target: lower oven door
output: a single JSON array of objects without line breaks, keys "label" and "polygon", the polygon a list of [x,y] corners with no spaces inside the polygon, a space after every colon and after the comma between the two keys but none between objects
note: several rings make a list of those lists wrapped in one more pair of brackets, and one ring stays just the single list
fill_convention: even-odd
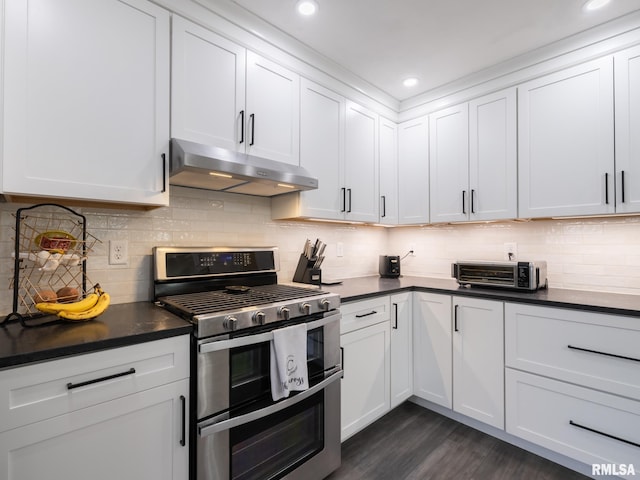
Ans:
[{"label": "lower oven door", "polygon": [[197,480],[273,480],[283,478],[290,480],[321,480],[340,466],[340,380],[342,371],[339,367],[325,375],[324,379],[309,389],[265,408],[229,418],[228,413],[199,423],[197,427]]}]

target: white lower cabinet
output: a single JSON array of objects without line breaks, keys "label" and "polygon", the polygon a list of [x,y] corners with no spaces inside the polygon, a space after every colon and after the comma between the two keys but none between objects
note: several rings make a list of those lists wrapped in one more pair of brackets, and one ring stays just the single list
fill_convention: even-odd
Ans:
[{"label": "white lower cabinet", "polygon": [[390,410],[390,344],[389,297],[385,296],[351,303],[343,304],[341,308],[343,316],[341,337],[342,363],[344,374],[341,385],[341,441],[345,440]]},{"label": "white lower cabinet", "polygon": [[409,398],[413,393],[413,369],[412,346],[412,293],[408,292],[390,296],[391,308],[391,336],[390,340],[391,356],[391,408],[394,408]]},{"label": "white lower cabinet", "polygon": [[189,416],[189,336],[180,336],[131,346],[107,350],[8,369],[0,372],[0,478],[11,480],[27,480],[41,478],[56,480],[112,479],[135,480],[150,478],[165,480],[182,480],[188,478],[189,462],[188,422]]}]

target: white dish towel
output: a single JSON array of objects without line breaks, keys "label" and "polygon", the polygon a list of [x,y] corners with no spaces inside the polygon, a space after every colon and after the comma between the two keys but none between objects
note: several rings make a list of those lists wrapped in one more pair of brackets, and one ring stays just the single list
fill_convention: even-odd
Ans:
[{"label": "white dish towel", "polygon": [[288,397],[291,391],[300,391],[309,389],[307,363],[307,327],[305,323],[273,330],[273,338],[270,345],[270,372],[272,397],[274,401]]}]

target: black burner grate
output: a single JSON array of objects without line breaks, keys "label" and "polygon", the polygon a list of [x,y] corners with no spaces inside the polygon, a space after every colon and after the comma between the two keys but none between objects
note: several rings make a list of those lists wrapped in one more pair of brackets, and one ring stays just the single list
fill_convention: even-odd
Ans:
[{"label": "black burner grate", "polygon": [[307,297],[326,294],[322,290],[285,285],[275,284],[250,287],[248,291],[240,293],[236,292],[231,293],[224,290],[220,290],[173,295],[159,298],[162,303],[176,308],[185,313],[192,315],[199,315],[238,310],[280,302],[301,299]]}]

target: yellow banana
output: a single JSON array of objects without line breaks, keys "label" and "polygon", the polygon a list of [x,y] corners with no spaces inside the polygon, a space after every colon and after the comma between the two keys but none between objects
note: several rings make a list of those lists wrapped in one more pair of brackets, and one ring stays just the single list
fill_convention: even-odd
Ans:
[{"label": "yellow banana", "polygon": [[94,292],[88,295],[83,299],[75,302],[67,303],[55,303],[43,302],[35,304],[35,306],[39,311],[50,314],[56,314],[61,311],[74,312],[80,312],[85,311],[95,306],[99,299],[99,294]]},{"label": "yellow banana", "polygon": [[96,304],[91,308],[81,311],[71,311],[63,310],[57,313],[58,317],[68,320],[75,321],[89,320],[98,316],[104,312],[108,307],[110,303],[110,295],[104,291],[99,297]]}]

